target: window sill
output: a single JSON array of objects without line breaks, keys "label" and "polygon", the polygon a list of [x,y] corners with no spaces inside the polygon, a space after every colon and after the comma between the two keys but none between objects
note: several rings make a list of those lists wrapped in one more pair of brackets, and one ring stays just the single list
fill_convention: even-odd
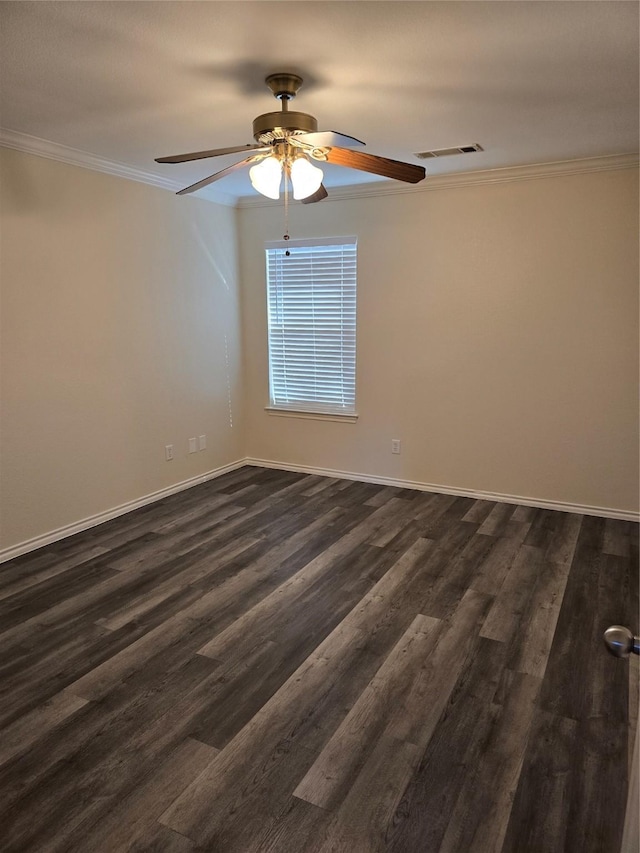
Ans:
[{"label": "window sill", "polygon": [[278,408],[267,406],[265,410],[267,414],[280,417],[284,417],[348,423],[356,423],[358,419],[357,413],[342,414],[335,412],[320,412],[290,409]]}]

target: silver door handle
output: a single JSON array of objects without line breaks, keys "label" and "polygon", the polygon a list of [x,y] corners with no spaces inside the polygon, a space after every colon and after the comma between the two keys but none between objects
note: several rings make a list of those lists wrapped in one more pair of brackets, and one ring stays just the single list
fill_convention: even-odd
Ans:
[{"label": "silver door handle", "polygon": [[632,632],[628,628],[617,625],[612,625],[604,633],[604,642],[609,652],[616,657],[627,657],[631,652],[640,656],[640,636],[634,636]]}]

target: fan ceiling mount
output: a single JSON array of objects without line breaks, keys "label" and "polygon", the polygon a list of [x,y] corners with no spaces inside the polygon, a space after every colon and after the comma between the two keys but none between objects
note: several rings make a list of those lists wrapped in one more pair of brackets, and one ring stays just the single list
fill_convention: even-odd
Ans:
[{"label": "fan ceiling mount", "polygon": [[329,195],[322,184],[323,173],[312,161],[324,162],[355,169],[411,183],[417,183],[425,177],[426,173],[423,167],[348,149],[365,145],[359,139],[332,131],[318,131],[317,119],[310,114],[289,110],[289,101],[294,99],[304,80],[296,74],[282,72],[269,75],[265,81],[275,98],[281,102],[281,110],[260,115],[253,120],[253,136],[257,143],[226,148],[208,150],[156,159],[158,163],[178,163],[241,152],[253,152],[247,158],[179,191],[178,195],[194,192],[250,164],[250,179],[255,189],[270,198],[278,199],[283,174],[293,182],[293,197],[306,203],[319,201]]},{"label": "fan ceiling mount", "polygon": [[279,99],[286,98],[293,98],[303,83],[303,78],[298,75],[287,72],[279,72],[267,76],[264,81],[271,91],[275,98]]}]

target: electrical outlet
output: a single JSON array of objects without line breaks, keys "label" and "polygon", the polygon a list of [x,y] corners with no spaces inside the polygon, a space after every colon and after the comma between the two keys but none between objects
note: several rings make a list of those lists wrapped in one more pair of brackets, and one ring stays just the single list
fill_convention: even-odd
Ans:
[{"label": "electrical outlet", "polygon": [[197,450],[197,441],[195,437],[189,439],[189,453],[195,453]]},{"label": "electrical outlet", "polygon": [[394,454],[400,454],[401,452],[401,441],[398,439],[392,439],[391,442],[391,452]]},{"label": "electrical outlet", "polygon": [[166,461],[170,461],[174,459],[173,450],[173,444],[169,444],[165,446],[165,459]]},{"label": "electrical outlet", "polygon": [[206,449],[206,435],[200,435],[199,438],[199,450],[202,451]]}]

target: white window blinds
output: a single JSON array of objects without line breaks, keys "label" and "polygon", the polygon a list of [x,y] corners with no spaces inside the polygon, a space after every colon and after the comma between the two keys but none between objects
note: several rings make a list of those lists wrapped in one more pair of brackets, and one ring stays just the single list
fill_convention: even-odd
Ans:
[{"label": "white window blinds", "polygon": [[270,399],[272,407],[305,411],[349,414],[355,411],[356,305],[356,239],[353,237],[266,243],[270,383]]}]

